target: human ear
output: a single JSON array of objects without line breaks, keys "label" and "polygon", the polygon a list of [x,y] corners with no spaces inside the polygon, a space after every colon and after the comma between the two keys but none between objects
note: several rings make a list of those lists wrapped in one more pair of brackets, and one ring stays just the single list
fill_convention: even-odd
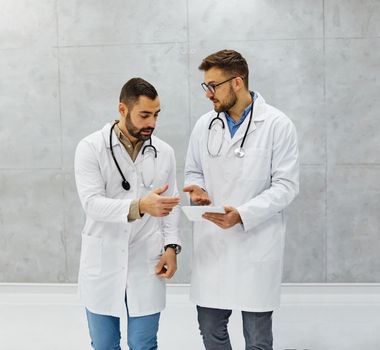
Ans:
[{"label": "human ear", "polygon": [[244,88],[244,82],[242,78],[240,77],[236,77],[238,78],[234,79],[234,83],[233,84],[235,91],[238,91]]},{"label": "human ear", "polygon": [[118,108],[119,112],[121,116],[125,116],[128,112],[128,109],[126,105],[122,102],[120,102]]}]

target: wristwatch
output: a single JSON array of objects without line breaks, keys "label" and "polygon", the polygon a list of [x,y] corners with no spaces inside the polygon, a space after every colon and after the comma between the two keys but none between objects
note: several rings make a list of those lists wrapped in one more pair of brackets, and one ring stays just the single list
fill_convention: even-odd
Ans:
[{"label": "wristwatch", "polygon": [[167,249],[167,248],[171,248],[175,250],[176,255],[178,255],[181,251],[182,249],[180,245],[176,244],[167,244],[169,245],[165,245],[164,248],[165,252]]}]

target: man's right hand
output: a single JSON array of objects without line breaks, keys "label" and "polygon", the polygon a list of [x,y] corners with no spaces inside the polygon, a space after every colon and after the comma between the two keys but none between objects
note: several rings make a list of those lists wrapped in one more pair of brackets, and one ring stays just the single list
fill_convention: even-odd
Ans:
[{"label": "man's right hand", "polygon": [[152,191],[146,196],[140,199],[139,206],[140,214],[144,214],[146,213],[152,216],[157,217],[161,217],[169,215],[173,208],[178,205],[180,201],[180,197],[173,197],[161,196],[161,194],[165,192],[168,188],[168,184],[164,185],[164,186],[157,188]]},{"label": "man's right hand", "polygon": [[190,185],[183,188],[183,192],[187,192],[189,193],[191,202],[197,205],[207,205],[211,204],[211,201],[209,197],[208,198],[208,193],[205,191],[200,187],[196,185]]}]

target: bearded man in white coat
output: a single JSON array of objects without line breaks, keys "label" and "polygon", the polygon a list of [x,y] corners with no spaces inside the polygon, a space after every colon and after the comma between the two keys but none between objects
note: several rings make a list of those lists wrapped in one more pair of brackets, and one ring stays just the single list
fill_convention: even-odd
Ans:
[{"label": "bearded man in white coat", "polygon": [[297,139],[294,125],[284,113],[266,103],[258,92],[248,90],[248,64],[241,54],[232,50],[223,50],[207,56],[198,68],[204,72],[204,81],[202,85],[206,95],[213,103],[213,110],[200,117],[191,133],[185,168],[185,184],[184,191],[189,193],[192,204],[224,206],[225,214],[207,213],[202,216],[207,220],[194,223],[193,242],[193,260],[190,297],[197,306],[199,326],[206,350],[230,350],[231,346],[227,326],[232,310],[241,310],[246,350],[273,350],[272,319],[273,310],[279,305],[285,235],[285,223],[284,210],[298,194],[299,180],[299,168]]},{"label": "bearded man in white coat", "polygon": [[82,246],[79,276],[79,288],[82,300],[85,306],[92,345],[95,350],[120,349],[120,317],[126,315],[128,324],[127,335],[128,345],[131,350],[150,350],[157,349],[157,335],[160,313],[165,306],[165,278],[171,278],[177,269],[176,256],[180,251],[180,241],[178,231],[178,207],[179,199],[176,181],[176,167],[173,149],[160,139],[152,135],[160,109],[160,101],[156,89],[148,82],[140,78],[133,78],[124,85],[121,91],[118,109],[120,114],[119,120],[113,121],[79,142],[75,156],[75,175],[78,193],[86,216],[86,222],[82,234]]}]

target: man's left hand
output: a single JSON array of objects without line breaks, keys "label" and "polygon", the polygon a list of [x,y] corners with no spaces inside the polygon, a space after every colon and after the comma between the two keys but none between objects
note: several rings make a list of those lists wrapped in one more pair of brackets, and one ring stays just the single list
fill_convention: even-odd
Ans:
[{"label": "man's left hand", "polygon": [[202,217],[212,222],[218,226],[223,229],[226,229],[232,227],[237,224],[242,222],[240,215],[236,208],[232,207],[224,207],[225,211],[225,213],[224,214],[214,213],[205,213]]},{"label": "man's left hand", "polygon": [[158,277],[170,279],[173,276],[177,269],[177,259],[175,250],[172,248],[168,247],[161,257],[157,265],[156,266],[156,271],[155,271],[158,276]]}]

